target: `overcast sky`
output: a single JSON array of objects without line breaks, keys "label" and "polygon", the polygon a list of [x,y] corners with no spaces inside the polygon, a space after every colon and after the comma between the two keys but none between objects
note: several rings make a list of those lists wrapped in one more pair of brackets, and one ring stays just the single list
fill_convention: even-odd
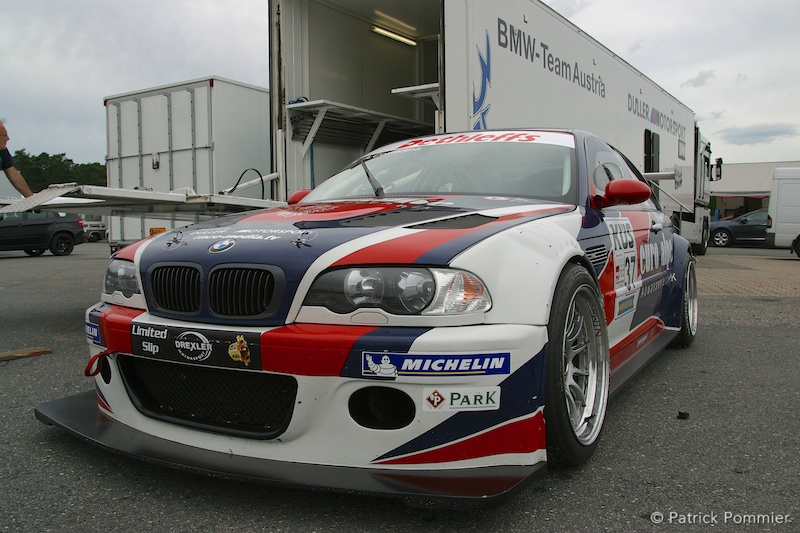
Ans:
[{"label": "overcast sky", "polygon": [[[28,0],[2,3],[0,117],[5,118],[11,138],[10,151],[24,148],[30,153],[64,153],[78,163],[103,162],[106,154],[104,97],[214,75],[264,87],[268,86],[268,0]],[[800,3],[796,0],[549,0],[550,5],[667,90],[696,112],[703,132],[711,141],[715,156],[731,162],[800,160],[800,29]]]}]

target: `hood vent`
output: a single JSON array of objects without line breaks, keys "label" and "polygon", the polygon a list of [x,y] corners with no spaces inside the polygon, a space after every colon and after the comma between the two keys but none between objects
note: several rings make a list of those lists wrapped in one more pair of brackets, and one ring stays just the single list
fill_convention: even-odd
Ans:
[{"label": "hood vent", "polygon": [[393,227],[426,222],[439,217],[453,214],[459,212],[451,208],[446,209],[404,209],[373,214],[347,220],[340,221],[340,226],[345,227]]},{"label": "hood vent", "polygon": [[497,218],[479,214],[470,214],[465,216],[454,217],[442,220],[432,221],[413,226],[414,229],[468,229],[478,227],[496,221]]}]

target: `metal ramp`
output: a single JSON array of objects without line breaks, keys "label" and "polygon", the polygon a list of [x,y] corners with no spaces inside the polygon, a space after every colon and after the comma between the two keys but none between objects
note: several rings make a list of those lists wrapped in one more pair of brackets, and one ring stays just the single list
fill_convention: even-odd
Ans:
[{"label": "metal ramp", "polygon": [[[28,198],[0,200],[0,204],[7,203],[4,207],[0,207],[0,213],[24,211],[36,208],[53,211],[66,211],[82,214],[129,216],[146,216],[152,218],[160,218],[193,221],[199,218],[210,218],[223,214],[286,205],[284,202],[236,196],[224,193],[206,194],[197,194],[190,188],[167,192],[135,189],[124,189],[67,183],[52,185]],[[256,181],[271,179],[268,175]]]}]

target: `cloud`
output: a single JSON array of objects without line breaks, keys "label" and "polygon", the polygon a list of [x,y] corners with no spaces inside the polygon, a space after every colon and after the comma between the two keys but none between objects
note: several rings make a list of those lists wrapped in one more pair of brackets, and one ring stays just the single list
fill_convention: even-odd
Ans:
[{"label": "cloud", "polygon": [[567,18],[571,18],[592,4],[594,0],[548,0],[546,3],[560,14]]},{"label": "cloud", "polygon": [[715,70],[704,70],[698,73],[698,75],[691,79],[687,80],[681,84],[681,88],[686,87],[701,87],[707,85],[708,83],[716,78]]},{"label": "cloud", "polygon": [[723,128],[715,133],[724,141],[734,145],[753,145],[770,143],[782,137],[792,137],[796,136],[800,133],[800,129],[797,124],[785,123],[773,123],[769,124],[756,124],[749,126]]},{"label": "cloud", "polygon": [[725,118],[725,110],[721,111],[714,111],[701,115],[697,115],[697,120],[701,122],[708,121],[719,120]]}]

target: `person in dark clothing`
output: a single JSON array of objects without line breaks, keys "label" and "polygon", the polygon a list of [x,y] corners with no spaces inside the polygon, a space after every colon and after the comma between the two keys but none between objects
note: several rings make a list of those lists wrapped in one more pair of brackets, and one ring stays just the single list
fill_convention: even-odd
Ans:
[{"label": "person in dark clothing", "polygon": [[10,139],[4,121],[0,120],[0,169],[2,169],[15,189],[21,193],[25,197],[30,197],[33,193],[22,175],[14,166],[14,161],[7,147],[7,143]]}]

